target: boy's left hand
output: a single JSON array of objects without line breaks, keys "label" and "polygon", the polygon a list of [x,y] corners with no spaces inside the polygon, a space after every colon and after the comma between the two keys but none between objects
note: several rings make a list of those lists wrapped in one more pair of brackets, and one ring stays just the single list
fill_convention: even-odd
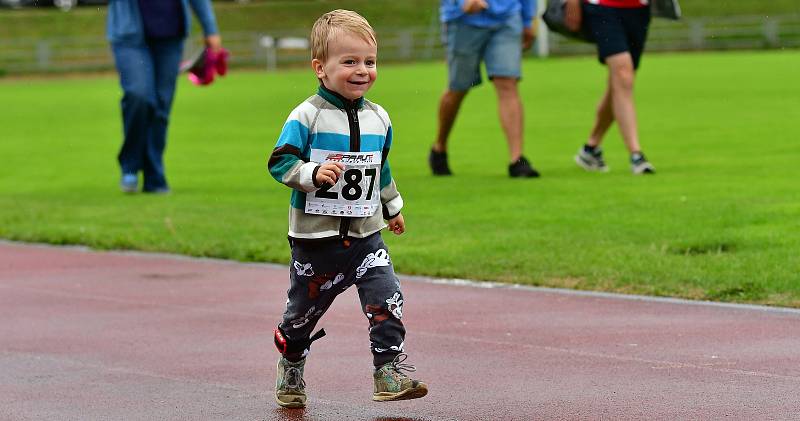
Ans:
[{"label": "boy's left hand", "polygon": [[402,235],[405,231],[405,226],[404,219],[402,214],[398,214],[398,215],[388,220],[388,229],[392,232],[397,235]]}]

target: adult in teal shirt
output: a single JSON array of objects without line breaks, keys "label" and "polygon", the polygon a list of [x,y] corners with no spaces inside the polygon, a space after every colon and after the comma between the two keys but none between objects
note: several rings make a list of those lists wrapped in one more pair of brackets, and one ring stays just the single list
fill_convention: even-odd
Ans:
[{"label": "adult in teal shirt", "polygon": [[530,48],[535,37],[534,18],[537,0],[441,0],[440,12],[447,52],[449,84],[440,101],[439,107],[437,136],[429,155],[429,164],[434,175],[451,175],[447,155],[447,142],[461,104],[469,90],[481,83],[480,63],[485,63],[487,76],[492,82],[497,92],[499,118],[508,143],[510,162],[508,168],[510,177],[539,177],[538,173],[523,155],[523,107],[518,91],[518,83],[521,77],[521,59],[523,50]]},{"label": "adult in teal shirt", "polygon": [[164,170],[163,155],[166,145],[167,130],[184,43],[191,27],[190,7],[198,19],[205,36],[206,45],[213,50],[222,49],[221,41],[210,0],[110,0],[108,8],[107,32],[123,92],[121,103],[124,135],[123,143],[118,155],[118,159],[122,174],[120,186],[124,192],[133,193],[139,190],[139,173],[143,175],[142,191],[149,193],[168,193],[169,189]]}]

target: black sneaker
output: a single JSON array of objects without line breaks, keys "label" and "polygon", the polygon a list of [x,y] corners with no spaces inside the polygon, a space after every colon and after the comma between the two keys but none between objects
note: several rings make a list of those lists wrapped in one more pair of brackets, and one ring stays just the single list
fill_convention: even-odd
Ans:
[{"label": "black sneaker", "polygon": [[452,173],[449,168],[447,158],[447,152],[437,152],[432,149],[430,152],[428,160],[430,167],[434,176],[442,176],[451,175]]},{"label": "black sneaker", "polygon": [[647,174],[655,174],[655,169],[652,164],[649,163],[643,154],[641,152],[632,154],[631,159],[631,165],[632,173],[636,175]]},{"label": "black sneaker", "polygon": [[518,160],[513,163],[509,165],[509,173],[510,177],[518,177],[522,178],[529,177],[538,177],[540,176],[539,172],[532,167],[527,159],[522,155]]}]

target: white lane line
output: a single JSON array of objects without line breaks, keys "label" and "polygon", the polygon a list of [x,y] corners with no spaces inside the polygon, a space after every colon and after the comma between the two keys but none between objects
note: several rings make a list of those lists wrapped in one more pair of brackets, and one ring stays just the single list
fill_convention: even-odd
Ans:
[{"label": "white lane line", "polygon": [[[777,307],[751,304],[732,303],[694,300],[666,297],[658,297],[619,293],[539,287],[526,285],[478,281],[454,278],[437,278],[422,276],[397,274],[401,279],[416,282],[478,288],[524,290],[528,291],[564,295],[639,301],[685,305],[714,307],[800,316],[800,308]],[[0,245],[18,246],[62,250],[69,250],[86,253],[104,253],[149,258],[170,259],[180,261],[195,261],[205,263],[217,263],[225,265],[237,265],[276,270],[289,271],[288,266],[274,263],[241,262],[214,258],[189,256],[176,254],[118,250],[93,250],[85,246],[62,246],[34,243],[14,242],[6,240],[0,240]]]}]

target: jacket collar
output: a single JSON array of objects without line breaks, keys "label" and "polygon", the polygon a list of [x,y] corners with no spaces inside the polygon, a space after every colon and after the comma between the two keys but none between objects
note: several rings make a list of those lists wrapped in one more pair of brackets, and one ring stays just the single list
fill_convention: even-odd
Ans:
[{"label": "jacket collar", "polygon": [[321,82],[318,91],[318,95],[335,106],[341,109],[353,109],[360,110],[363,106],[364,98],[361,97],[351,101],[337,93],[326,88]]}]

